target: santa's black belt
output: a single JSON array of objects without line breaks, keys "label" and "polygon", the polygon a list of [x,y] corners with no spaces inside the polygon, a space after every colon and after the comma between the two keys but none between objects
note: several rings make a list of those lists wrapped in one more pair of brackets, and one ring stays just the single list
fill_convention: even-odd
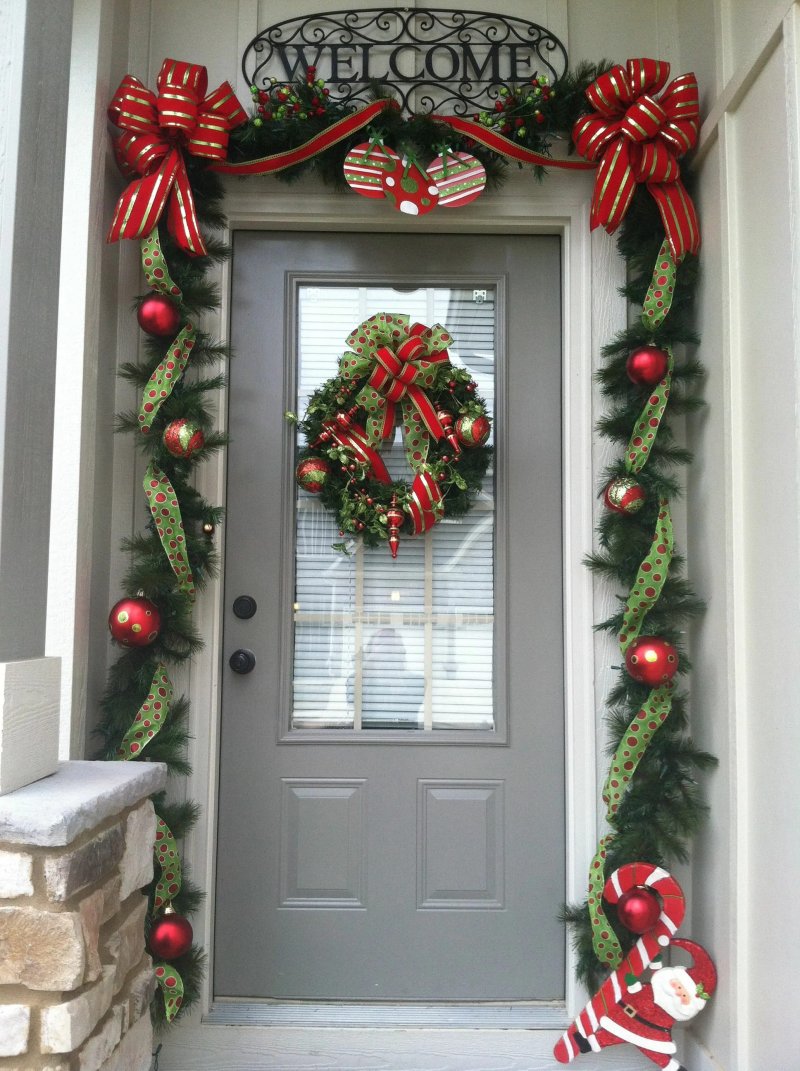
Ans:
[{"label": "santa's black belt", "polygon": [[618,1003],[627,1017],[648,1027],[669,1035],[671,1034],[670,1028],[654,1023],[640,1015],[633,1006],[620,1000]]}]

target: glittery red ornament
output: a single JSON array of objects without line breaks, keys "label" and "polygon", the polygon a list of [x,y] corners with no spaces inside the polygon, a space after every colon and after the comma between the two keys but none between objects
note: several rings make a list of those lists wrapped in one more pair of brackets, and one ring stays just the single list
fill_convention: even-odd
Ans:
[{"label": "glittery red ornament", "polygon": [[332,471],[330,463],[324,458],[313,457],[301,460],[296,467],[296,480],[301,488],[311,493],[319,493],[327,481]]},{"label": "glittery red ornament", "polygon": [[651,890],[643,886],[637,886],[628,890],[621,895],[617,904],[617,915],[620,921],[630,932],[641,935],[652,929],[658,920],[661,913],[661,904],[657,895]]},{"label": "glittery red ornament", "polygon": [[646,496],[644,489],[634,477],[617,477],[611,480],[605,489],[603,499],[606,508],[615,512],[626,514],[637,513],[644,503]]},{"label": "glittery red ornament", "polygon": [[120,599],[111,610],[108,621],[110,631],[113,639],[124,646],[133,647],[149,646],[157,638],[161,625],[160,613],[156,605],[147,598],[138,596]]},{"label": "glittery red ornament", "polygon": [[173,338],[177,333],[181,320],[180,311],[174,302],[165,295],[154,293],[147,296],[142,302],[137,311],[137,318],[140,328],[150,335]]},{"label": "glittery red ornament", "polygon": [[457,419],[455,427],[458,437],[461,443],[468,448],[480,446],[486,443],[491,433],[491,425],[489,419],[484,415],[473,416],[466,413]]},{"label": "glittery red ornament", "polygon": [[647,345],[642,346],[631,352],[626,363],[626,372],[630,380],[638,386],[653,387],[659,383],[666,373],[668,368],[669,356],[667,352],[655,346]]},{"label": "glittery red ornament", "polygon": [[184,418],[178,418],[170,423],[165,429],[163,435],[164,446],[171,455],[177,458],[186,459],[190,458],[194,452],[202,448],[205,443],[204,434],[199,425]]},{"label": "glittery red ornament", "polygon": [[162,960],[172,960],[184,954],[191,948],[193,933],[191,925],[186,918],[175,913],[166,913],[154,921],[150,933],[148,944],[153,955]]},{"label": "glittery red ornament", "polygon": [[678,655],[675,647],[663,638],[654,636],[640,636],[630,644],[625,654],[626,668],[633,679],[654,688],[671,680],[678,668]]}]

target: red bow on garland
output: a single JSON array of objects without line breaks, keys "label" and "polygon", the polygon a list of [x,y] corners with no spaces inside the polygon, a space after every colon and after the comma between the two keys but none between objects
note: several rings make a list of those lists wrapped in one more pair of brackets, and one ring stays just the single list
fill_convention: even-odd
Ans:
[{"label": "red bow on garland", "polygon": [[590,162],[600,161],[591,206],[591,228],[601,223],[609,233],[613,232],[625,216],[637,183],[644,183],[657,202],[666,234],[676,262],[688,251],[697,254],[700,244],[700,230],[694,206],[680,178],[679,158],[696,145],[699,131],[699,106],[697,81],[693,74],[684,74],[673,80],[658,100],[654,95],[663,88],[669,76],[670,66],[664,61],[642,58],[627,61],[627,67],[616,65],[596,80],[586,91],[587,98],[596,111],[579,119],[574,126],[572,135],[579,152]]},{"label": "red bow on garland", "polygon": [[119,199],[108,237],[109,243],[122,238],[143,238],[154,228],[167,205],[167,226],[179,246],[190,255],[204,255],[207,251],[200,232],[183,152],[211,160],[224,160],[227,154],[229,131],[248,120],[228,81],[206,96],[208,80],[205,66],[166,59],[157,78],[157,96],[131,74],[124,77],[108,109],[109,119],[123,131],[114,141],[116,160],[123,174],[145,176],[132,182]]}]

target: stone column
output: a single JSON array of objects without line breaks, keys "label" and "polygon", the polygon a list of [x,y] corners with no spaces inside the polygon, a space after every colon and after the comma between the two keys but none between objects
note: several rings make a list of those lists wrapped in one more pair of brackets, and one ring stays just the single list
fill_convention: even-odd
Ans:
[{"label": "stone column", "polygon": [[166,772],[162,764],[63,762],[54,775],[0,798],[0,1067],[5,1071],[150,1071],[153,1046],[149,1007],[156,986],[151,962],[144,948],[144,925],[148,902],[140,889],[152,880],[155,814],[148,796],[164,787]]}]

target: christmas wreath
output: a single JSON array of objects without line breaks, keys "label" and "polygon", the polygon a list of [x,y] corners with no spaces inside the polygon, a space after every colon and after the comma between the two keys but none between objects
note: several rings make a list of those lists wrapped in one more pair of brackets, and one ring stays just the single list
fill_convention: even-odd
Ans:
[{"label": "christmas wreath", "polygon": [[[356,327],[346,341],[348,349],[340,359],[338,373],[314,391],[299,427],[307,439],[296,468],[296,480],[304,490],[319,495],[323,505],[337,515],[340,533],[360,536],[368,547],[388,541],[393,557],[397,555],[400,530],[415,535],[427,531],[444,517],[466,514],[490,463],[492,451],[486,444],[492,427],[484,404],[468,371],[450,363],[448,350],[453,338],[441,324],[429,328],[401,314],[380,312]],[[411,484],[392,478],[380,453],[383,444],[394,439],[397,420],[401,422],[405,456],[414,475]]]}]

